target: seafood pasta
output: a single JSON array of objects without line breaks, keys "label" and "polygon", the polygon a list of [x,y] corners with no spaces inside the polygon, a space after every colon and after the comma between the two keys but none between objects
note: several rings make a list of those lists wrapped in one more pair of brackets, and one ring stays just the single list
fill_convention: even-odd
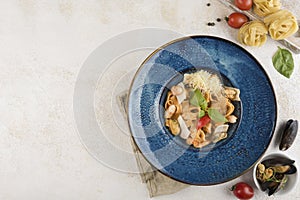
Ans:
[{"label": "seafood pasta", "polygon": [[165,124],[173,135],[178,135],[185,140],[187,144],[194,146],[196,148],[201,148],[209,144],[214,143],[227,138],[227,132],[229,127],[229,123],[236,123],[238,117],[233,114],[235,107],[231,101],[240,101],[239,95],[240,93],[239,89],[231,87],[224,86],[217,74],[213,74],[205,70],[200,70],[194,73],[188,73],[184,74],[183,81],[178,84],[171,87],[167,95],[166,101],[164,106],[165,110]]}]

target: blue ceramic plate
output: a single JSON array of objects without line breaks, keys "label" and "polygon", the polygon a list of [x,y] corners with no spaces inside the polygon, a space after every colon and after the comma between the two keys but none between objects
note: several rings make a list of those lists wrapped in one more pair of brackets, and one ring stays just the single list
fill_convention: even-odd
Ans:
[{"label": "blue ceramic plate", "polygon": [[[266,150],[272,138],[276,121],[276,101],[271,82],[262,67],[252,55],[238,45],[224,39],[210,36],[194,36],[179,39],[163,46],[152,53],[143,63],[137,72],[131,86],[128,104],[128,115],[129,125],[135,142],[142,153],[151,164],[164,174],[174,179],[185,183],[197,185],[210,185],[222,183],[233,179],[244,173],[253,166]],[[164,101],[169,87],[181,81],[184,73],[200,70],[201,68],[220,75],[224,85],[236,87],[241,91],[241,102],[236,103],[235,115],[239,118],[238,122],[230,126],[227,138],[214,145],[210,145],[199,150],[189,146],[178,136],[173,136],[164,125]]]}]

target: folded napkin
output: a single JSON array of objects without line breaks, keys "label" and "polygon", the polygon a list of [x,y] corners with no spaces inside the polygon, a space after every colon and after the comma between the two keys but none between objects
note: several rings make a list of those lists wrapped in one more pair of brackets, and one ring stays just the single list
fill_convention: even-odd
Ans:
[{"label": "folded napkin", "polygon": [[[177,192],[182,189],[188,187],[188,185],[177,181],[170,178],[166,176],[160,172],[147,161],[141,153],[134,141],[131,137],[131,142],[133,150],[140,173],[141,178],[143,183],[146,183],[150,198],[151,197],[155,197],[155,196],[171,194]],[[119,106],[119,107],[125,118],[126,120],[127,118],[127,99],[128,93],[129,92],[125,91],[118,95],[117,99]]]}]

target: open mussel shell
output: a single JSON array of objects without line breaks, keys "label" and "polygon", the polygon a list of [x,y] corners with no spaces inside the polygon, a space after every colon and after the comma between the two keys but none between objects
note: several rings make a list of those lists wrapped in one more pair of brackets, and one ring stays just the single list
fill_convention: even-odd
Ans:
[{"label": "open mussel shell", "polygon": [[261,190],[264,191],[265,191],[271,186],[272,182],[263,182],[259,181],[260,187]]},{"label": "open mussel shell", "polygon": [[296,137],[298,130],[298,122],[299,121],[290,119],[291,120],[288,120],[285,126],[285,128],[283,132],[281,137],[281,141],[279,147],[280,150],[284,151],[288,149],[293,143]]},{"label": "open mussel shell", "polygon": [[276,166],[291,165],[295,163],[295,160],[290,159],[285,157],[272,157],[274,158],[270,158],[262,161],[261,163],[267,168],[272,166]]},{"label": "open mussel shell", "polygon": [[270,182],[270,185],[269,183],[267,190],[268,188],[268,196],[271,196],[272,195],[279,190],[280,182]]},{"label": "open mussel shell", "polygon": [[290,165],[290,169],[284,173],[288,175],[290,174],[293,174],[297,172],[297,168],[293,165]]},{"label": "open mussel shell", "polygon": [[277,182],[271,182],[271,183],[268,187],[268,196],[270,196],[277,192],[281,189],[284,188],[285,185],[288,180],[287,176],[282,174],[281,173],[282,177],[279,177],[276,179],[281,181]]}]

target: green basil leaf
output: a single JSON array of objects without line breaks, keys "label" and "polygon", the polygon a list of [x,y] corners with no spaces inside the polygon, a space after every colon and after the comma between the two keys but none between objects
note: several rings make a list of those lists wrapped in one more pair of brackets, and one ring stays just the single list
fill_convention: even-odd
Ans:
[{"label": "green basil leaf", "polygon": [[216,122],[227,122],[227,120],[217,109],[209,108],[207,111],[208,114],[211,119],[212,120]]},{"label": "green basil leaf", "polygon": [[193,92],[192,97],[190,100],[190,103],[195,106],[199,106],[203,109],[201,110],[206,110],[208,105],[207,101],[206,100],[199,89],[197,89]]},{"label": "green basil leaf", "polygon": [[294,63],[292,55],[290,51],[286,49],[281,49],[279,46],[278,49],[274,55],[273,54],[272,60],[274,68],[281,74],[288,78],[290,78],[291,75],[293,71],[294,67]]},{"label": "green basil leaf", "polygon": [[199,119],[203,117],[204,115],[205,117],[205,111],[204,110],[200,110],[198,115]]}]

